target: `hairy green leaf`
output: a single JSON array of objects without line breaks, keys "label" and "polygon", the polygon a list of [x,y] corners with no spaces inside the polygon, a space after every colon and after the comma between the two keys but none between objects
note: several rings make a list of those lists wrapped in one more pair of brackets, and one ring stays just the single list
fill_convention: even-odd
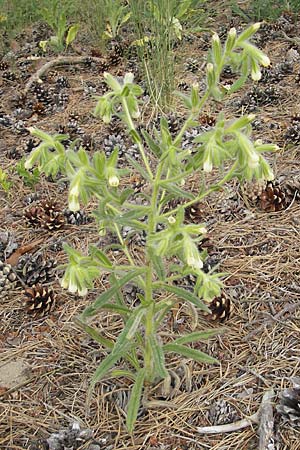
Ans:
[{"label": "hairy green leaf", "polygon": [[202,302],[201,302],[199,298],[190,292],[184,289],[178,287],[165,284],[162,284],[162,288],[169,292],[176,294],[178,297],[192,303],[193,304],[202,310],[208,313],[211,313],[210,309]]},{"label": "hairy green leaf", "polygon": [[170,344],[165,344],[163,347],[164,352],[169,353],[169,352],[173,353],[177,353],[187,358],[189,358],[199,362],[214,364],[218,363],[218,360],[210,356],[205,353],[198,350],[192,349],[183,345],[178,344],[174,343],[168,343]]},{"label": "hairy green leaf", "polygon": [[133,386],[128,404],[127,414],[126,421],[126,426],[129,433],[132,433],[137,417],[138,411],[140,405],[144,382],[145,376],[145,369],[140,369],[137,373],[135,382]]},{"label": "hairy green leaf", "polygon": [[193,342],[198,341],[206,340],[219,334],[221,334],[225,332],[225,328],[218,328],[214,329],[208,329],[204,331],[190,333],[190,334],[178,338],[173,341],[174,344],[185,344]]}]

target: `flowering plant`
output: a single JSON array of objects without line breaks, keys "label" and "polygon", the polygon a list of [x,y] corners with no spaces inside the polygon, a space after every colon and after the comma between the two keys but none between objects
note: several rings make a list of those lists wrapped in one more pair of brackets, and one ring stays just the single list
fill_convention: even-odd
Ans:
[{"label": "flowering plant", "polygon": [[[200,351],[190,348],[187,344],[214,336],[220,329],[196,331],[164,343],[159,333],[163,320],[178,300],[188,302],[195,309],[210,313],[209,304],[212,299],[219,295],[222,287],[221,274],[203,272],[204,253],[198,250],[205,233],[205,226],[185,223],[185,209],[195,204],[236,176],[241,180],[253,178],[271,180],[274,175],[262,152],[276,150],[278,146],[251,140],[251,123],[255,117],[252,113],[227,122],[221,112],[214,127],[195,138],[196,149],[192,152],[182,148],[182,141],[186,131],[194,125],[205,103],[211,98],[219,101],[242,86],[249,75],[256,81],[261,77],[260,65],[269,65],[269,58],[248,41],[258,28],[260,24],[253,24],[238,36],[234,28],[230,30],[226,42],[222,45],[217,34],[213,34],[210,58],[206,71],[207,83],[206,91],[200,97],[198,86],[193,86],[189,96],[180,94],[190,113],[175,138],[171,135],[166,119],[161,119],[160,128],[151,135],[145,130],[139,132],[135,123],[140,114],[138,98],[143,91],[134,82],[133,75],[129,73],[121,80],[105,72],[104,78],[111,90],[98,100],[94,113],[106,123],[110,122],[113,116],[119,116],[126,124],[129,136],[139,149],[141,160],[137,161],[128,156],[128,162],[148,183],[150,191],[144,204],[136,205],[131,188],[121,188],[119,182],[125,171],[118,168],[118,151],[116,147],[109,158],[97,150],[91,158],[82,147],[77,152],[70,148],[65,151],[61,142],[65,137],[47,135],[39,130],[33,130],[32,134],[41,138],[42,142],[32,153],[25,166],[30,168],[36,162],[49,175],[63,170],[70,179],[69,208],[74,211],[80,209],[80,202],[87,203],[92,196],[98,198],[98,207],[95,213],[102,236],[108,229],[116,234],[127,263],[121,265],[113,264],[101,249],[91,245],[88,257],[69,246],[65,247],[69,260],[61,285],[84,296],[101,270],[110,274],[111,287],[99,295],[93,303],[87,306],[77,321],[91,336],[108,349],[108,353],[93,375],[89,395],[98,381],[110,371],[113,375],[129,377],[134,382],[127,412],[127,428],[132,432],[142,397],[144,384],[169,377],[165,355],[174,352],[203,363],[217,363],[215,359]],[[115,340],[108,340],[89,325],[89,320],[102,309],[119,313],[123,317],[124,328]],[[125,225],[145,234],[144,265],[137,264],[120,231]],[[219,169],[222,174],[219,181],[206,189],[201,188],[196,196],[184,188],[186,178],[197,172],[207,173]],[[122,287],[131,282],[143,293],[138,294],[139,304],[134,307],[129,307],[122,295]],[[238,80],[230,86],[223,86],[220,77],[223,67],[229,63],[240,73]],[[175,285],[173,282],[190,273],[196,278],[195,289],[191,292]],[[185,203],[168,210],[168,202],[179,197],[185,199]],[[127,361],[129,368],[113,371],[113,366],[121,359]],[[163,291],[171,294],[164,298],[156,296]]]}]

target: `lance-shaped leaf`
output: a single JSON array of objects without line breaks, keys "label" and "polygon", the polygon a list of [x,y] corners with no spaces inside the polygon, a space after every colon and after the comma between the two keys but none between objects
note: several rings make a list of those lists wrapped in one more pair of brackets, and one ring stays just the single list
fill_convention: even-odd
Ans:
[{"label": "lance-shaped leaf", "polygon": [[193,194],[184,190],[179,187],[174,183],[172,183],[167,180],[161,180],[159,184],[165,189],[169,192],[176,195],[176,196],[181,197],[187,198],[191,200],[192,200],[195,198]]},{"label": "lance-shaped leaf", "polygon": [[182,336],[176,339],[171,343],[175,344],[181,344],[181,345],[197,341],[196,342],[210,339],[210,338],[223,333],[225,332],[225,328],[216,328],[214,329],[208,329],[204,331],[194,332],[189,334],[185,336]]},{"label": "lance-shaped leaf", "polygon": [[140,369],[137,374],[135,382],[133,386],[128,404],[126,422],[126,426],[129,433],[132,433],[137,416],[139,407],[141,402],[141,399],[143,388],[145,377],[145,369]]},{"label": "lance-shaped leaf", "polygon": [[96,259],[103,267],[112,268],[113,266],[109,259],[99,248],[94,245],[90,245],[89,248],[90,256]]},{"label": "lance-shaped leaf", "polygon": [[117,362],[119,360],[123,357],[125,352],[121,351],[117,353],[112,353],[110,354],[103,360],[94,373],[91,382],[88,392],[87,399],[87,403],[90,403],[91,396],[94,388],[97,382],[99,382],[106,374]]},{"label": "lance-shaped leaf", "polygon": [[179,297],[177,298],[180,298],[192,303],[193,304],[198,307],[202,310],[208,313],[211,313],[210,309],[202,302],[201,302],[199,298],[190,292],[184,289],[174,286],[162,283],[161,282],[161,287],[167,291],[173,293]]},{"label": "lance-shaped leaf", "polygon": [[75,324],[76,324],[83,330],[87,333],[97,342],[107,348],[111,350],[114,346],[114,342],[104,337],[95,329],[84,322],[81,318],[81,316],[73,318]]},{"label": "lance-shaped leaf", "polygon": [[146,130],[141,130],[142,134],[148,146],[155,156],[159,158],[162,152],[160,147],[152,138]]},{"label": "lance-shaped leaf", "polygon": [[138,328],[139,327],[144,316],[146,312],[146,308],[142,305],[134,310],[127,321],[125,326],[123,330],[118,337],[114,348],[113,353],[117,352],[118,353],[121,349],[125,349],[128,345],[128,343],[132,341]]},{"label": "lance-shaped leaf", "polygon": [[151,347],[152,354],[154,362],[154,365],[155,371],[158,377],[162,379],[166,378],[168,375],[168,373],[165,366],[165,361],[164,352],[162,347],[154,335],[150,335],[148,339],[149,339],[149,344]]},{"label": "lance-shaped leaf", "polygon": [[97,314],[98,310],[113,297],[122,286],[126,284],[131,280],[141,274],[146,270],[143,268],[135,269],[135,270],[128,273],[122,278],[115,283],[111,288],[107,290],[96,299],[94,303],[86,308],[83,312],[81,316],[83,320],[96,314]]},{"label": "lance-shaped leaf", "polygon": [[148,181],[150,181],[149,175],[145,169],[143,168],[141,164],[140,164],[128,155],[126,155],[126,158],[130,163],[142,176],[142,177]]},{"label": "lance-shaped leaf", "polygon": [[205,353],[198,350],[192,349],[183,345],[174,343],[168,343],[170,344],[165,344],[163,347],[164,352],[167,353],[171,352],[172,353],[177,353],[187,358],[200,362],[214,364],[218,363],[218,360],[210,356]]}]

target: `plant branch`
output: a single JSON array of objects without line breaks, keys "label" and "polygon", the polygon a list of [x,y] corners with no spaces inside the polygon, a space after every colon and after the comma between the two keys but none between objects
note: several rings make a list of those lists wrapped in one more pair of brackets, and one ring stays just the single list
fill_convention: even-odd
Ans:
[{"label": "plant branch", "polygon": [[23,93],[25,97],[32,86],[35,82],[41,82],[41,77],[48,71],[54,67],[68,65],[84,64],[92,61],[98,63],[103,62],[103,59],[97,57],[83,56],[76,57],[76,56],[66,56],[62,57],[59,57],[55,59],[49,61],[41,66],[29,79],[24,88]]},{"label": "plant branch", "polygon": [[[132,130],[136,131],[136,129],[131,117],[127,103],[126,98],[122,96],[122,106],[123,106],[126,117],[127,122],[129,126],[129,131]],[[153,174],[151,170],[150,165],[144,150],[143,146],[139,140],[137,144],[144,163],[151,180],[153,180]]]},{"label": "plant branch", "polygon": [[[191,206],[204,198],[214,191],[217,190],[222,187],[225,183],[231,179],[235,171],[238,166],[238,161],[235,161],[235,162],[229,171],[223,178],[221,181],[216,184],[211,186],[208,190],[200,194],[192,200],[191,200],[183,205],[185,208]],[[176,208],[162,215],[163,217],[167,217],[171,215],[175,215],[179,208],[179,207]]]},{"label": "plant branch", "polygon": [[231,423],[223,425],[212,426],[202,427],[197,427],[197,432],[201,434],[214,434],[232,432],[240,430],[248,427],[255,423],[257,424],[259,421],[259,414],[260,413],[256,412],[247,419],[243,419],[236,422]]}]

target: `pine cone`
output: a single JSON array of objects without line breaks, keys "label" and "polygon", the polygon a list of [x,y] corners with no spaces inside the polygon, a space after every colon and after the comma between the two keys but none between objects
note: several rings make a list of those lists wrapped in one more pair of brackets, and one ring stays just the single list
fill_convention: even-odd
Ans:
[{"label": "pine cone", "polygon": [[256,205],[260,196],[262,193],[265,187],[265,181],[263,180],[256,180],[258,181],[251,182],[247,181],[243,184],[242,188],[242,192],[248,199],[252,205]]},{"label": "pine cone", "polygon": [[227,79],[231,79],[232,78],[236,75],[233,71],[231,67],[232,66],[226,65],[223,69],[221,74],[221,78]]},{"label": "pine cone", "polygon": [[294,123],[289,127],[288,127],[286,132],[284,136],[284,138],[287,142],[295,144],[299,144],[300,142],[300,123],[296,122],[292,122]]},{"label": "pine cone", "polygon": [[33,113],[40,115],[41,115],[45,113],[45,105],[41,102],[37,102],[33,104],[32,109]]},{"label": "pine cone", "polygon": [[135,193],[140,193],[145,184],[145,180],[139,175],[132,175],[129,179],[128,181],[131,188],[132,187],[134,189]]},{"label": "pine cone", "polygon": [[120,64],[122,60],[121,54],[120,56],[118,53],[119,52],[113,52],[109,54],[108,61],[107,60],[108,67],[116,66]]},{"label": "pine cone", "polygon": [[292,425],[296,426],[300,426],[300,377],[292,377],[293,388],[286,389],[281,393],[280,398],[280,404],[276,408],[279,413],[284,417],[286,421],[290,421]]},{"label": "pine cone", "polygon": [[200,114],[199,121],[202,126],[214,127],[213,126],[215,125],[216,121],[215,117],[212,116],[208,114],[202,114],[201,116]]},{"label": "pine cone", "polygon": [[266,186],[259,197],[259,205],[261,209],[267,212],[276,212],[281,210],[286,207],[286,198],[285,194],[282,190],[279,185],[277,185],[271,181],[268,181]]},{"label": "pine cone", "polygon": [[87,216],[83,211],[76,211],[76,212],[68,210],[67,208],[64,212],[64,216],[68,224],[77,225],[81,225],[89,223],[92,220],[91,217]]},{"label": "pine cone", "polygon": [[13,72],[8,70],[2,73],[2,78],[6,80],[13,81],[15,81],[17,78],[16,74]]},{"label": "pine cone", "polygon": [[182,118],[178,117],[176,114],[172,113],[166,117],[168,124],[169,130],[172,136],[176,134],[177,134],[181,127],[182,123]]},{"label": "pine cone", "polygon": [[14,286],[16,282],[16,276],[10,265],[5,263],[0,260],[0,293],[8,290]]},{"label": "pine cone", "polygon": [[300,200],[300,174],[297,170],[297,172],[291,174],[290,173],[288,178],[283,181],[285,182],[282,183],[288,200],[290,201],[295,197],[296,200]]},{"label": "pine cone", "polygon": [[55,260],[51,260],[45,261],[41,253],[37,253],[36,255],[27,254],[20,257],[17,265],[16,270],[21,279],[29,286],[32,286],[38,284],[42,284],[51,280],[54,276],[54,272],[57,264]]},{"label": "pine cone", "polygon": [[188,58],[185,64],[185,70],[190,72],[194,73],[198,71],[200,67],[200,65],[198,60],[193,58]]},{"label": "pine cone", "polygon": [[8,69],[9,67],[8,63],[4,61],[1,61],[0,64],[0,71],[4,71]]},{"label": "pine cone", "polygon": [[124,134],[124,126],[121,120],[115,116],[113,116],[111,121],[108,126],[109,135],[120,135]]},{"label": "pine cone", "polygon": [[0,232],[0,259],[6,259],[18,248],[18,244],[16,243],[15,238],[13,234],[7,231],[2,231],[4,232]]},{"label": "pine cone", "polygon": [[64,216],[63,215],[60,211],[58,206],[56,202],[50,199],[43,201],[40,204],[43,211],[40,221],[41,221],[41,226],[46,229],[50,231],[54,231],[59,229],[63,227],[65,222]]},{"label": "pine cone", "polygon": [[47,441],[48,440],[42,439],[37,439],[39,440],[32,441],[27,449],[28,450],[49,450],[49,445]]},{"label": "pine cone", "polygon": [[238,420],[239,418],[237,411],[232,405],[224,400],[218,400],[211,405],[209,411],[209,415],[208,417],[210,422],[214,425],[221,425],[234,422]]},{"label": "pine cone", "polygon": [[162,213],[166,213],[173,210],[174,209],[176,209],[179,205],[183,205],[186,201],[186,199],[182,198],[175,198],[170,200],[164,205]]},{"label": "pine cone", "polygon": [[25,210],[25,211],[23,216],[26,221],[28,225],[30,225],[34,227],[39,227],[41,223],[41,217],[43,212],[41,208],[37,206],[33,206]]},{"label": "pine cone", "polygon": [[230,298],[223,293],[218,297],[215,297],[209,304],[208,306],[211,311],[211,319],[214,320],[219,320],[221,323],[230,317],[231,307],[231,303]]},{"label": "pine cone", "polygon": [[65,220],[63,214],[57,211],[52,211],[51,214],[47,215],[48,214],[43,214],[41,218],[41,224],[44,229],[51,231],[55,231],[62,228],[65,224]]},{"label": "pine cone", "polygon": [[55,299],[54,292],[47,287],[43,287],[42,285],[36,285],[25,289],[25,300],[24,305],[28,313],[35,317],[39,315],[42,316],[51,311],[55,304]]},{"label": "pine cone", "polygon": [[205,214],[205,210],[203,209],[203,205],[199,202],[185,208],[185,220],[189,222],[198,223],[202,222],[204,220]]},{"label": "pine cone", "polygon": [[65,222],[65,219],[56,202],[50,199],[39,202],[41,203],[37,206],[33,206],[26,210],[25,209],[24,217],[31,226],[38,227],[42,227],[50,231],[54,231],[62,228]]}]

